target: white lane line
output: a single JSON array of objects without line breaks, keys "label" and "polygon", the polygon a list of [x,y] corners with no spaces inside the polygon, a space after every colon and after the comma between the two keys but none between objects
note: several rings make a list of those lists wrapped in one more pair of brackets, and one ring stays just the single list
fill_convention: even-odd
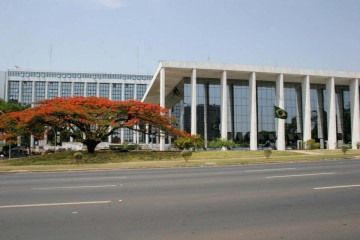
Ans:
[{"label": "white lane line", "polygon": [[90,188],[104,188],[111,187],[115,187],[118,185],[100,185],[98,186],[80,186],[64,187],[55,187],[39,188],[32,188],[32,190],[45,190],[62,189],[73,189]]},{"label": "white lane line", "polygon": [[272,176],[266,177],[267,179],[278,178],[296,177],[311,176],[327,175],[337,174],[334,172],[330,172],[328,173],[319,173],[309,174],[293,175],[286,175],[276,176]]},{"label": "white lane line", "polygon": [[320,190],[331,189],[346,188],[360,187],[360,185],[345,185],[341,186],[336,186],[322,187],[312,188],[315,190]]},{"label": "white lane line", "polygon": [[110,201],[94,201],[92,202],[77,202],[59,203],[52,203],[34,204],[16,205],[10,205],[0,206],[0,209],[12,208],[16,208],[33,207],[41,207],[54,206],[58,206],[75,205],[80,205],[97,204],[103,204],[112,202]]},{"label": "white lane line", "polygon": [[297,168],[279,168],[277,169],[267,169],[251,170],[247,170],[244,172],[260,172],[275,171],[283,171],[290,170],[294,170]]},{"label": "white lane line", "polygon": [[125,176],[121,176],[117,177],[100,177],[84,178],[80,178],[82,177],[76,178],[55,178],[49,179],[46,181],[51,180],[66,180],[64,181],[72,180],[70,181],[77,180],[95,180],[112,179],[123,179],[128,177]]}]

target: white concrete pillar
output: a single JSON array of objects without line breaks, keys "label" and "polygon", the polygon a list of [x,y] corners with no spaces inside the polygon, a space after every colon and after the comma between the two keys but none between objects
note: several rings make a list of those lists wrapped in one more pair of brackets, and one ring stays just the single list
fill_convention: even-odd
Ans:
[{"label": "white concrete pillar", "polygon": [[[165,80],[166,82],[165,75],[165,68],[161,68],[160,73],[160,106],[163,108],[165,108]],[[160,131],[160,151],[164,151],[165,149],[165,141],[164,132],[162,131]]]},{"label": "white concrete pillar", "polygon": [[147,123],[145,127],[146,127],[145,142],[145,144],[148,145],[149,143],[149,137],[150,135],[149,130],[149,126]]},{"label": "white concrete pillar", "polygon": [[[125,99],[125,83],[122,83],[122,87],[121,92],[122,90],[121,95],[121,100],[124,101]],[[124,128],[121,128],[120,131],[120,139],[121,137],[120,141],[123,145],[124,141],[125,143],[124,138]]]},{"label": "white concrete pillar", "polygon": [[250,103],[249,101],[250,121],[250,150],[257,150],[257,105],[256,86],[256,74],[257,73],[253,72],[250,75],[249,79]]},{"label": "white concrete pillar", "polygon": [[74,97],[74,83],[72,80],[71,85],[71,97]]},{"label": "white concrete pillar", "polygon": [[84,97],[87,97],[88,95],[88,82],[85,82],[84,85]]},{"label": "white concrete pillar", "polygon": [[57,97],[61,97],[61,83],[63,82],[58,82],[58,92]]},{"label": "white concrete pillar", "polygon": [[344,144],[344,140],[345,136],[344,131],[343,112],[344,108],[343,97],[343,91],[340,89],[339,93],[338,91],[337,93],[335,88],[335,101],[336,117],[336,121],[337,127],[336,125],[337,133],[337,137],[338,135],[338,134],[342,134],[343,138],[341,139],[337,138],[337,143],[341,145],[338,146],[342,146]]},{"label": "white concrete pillar", "polygon": [[227,73],[226,71],[222,71],[221,80],[220,79],[221,91],[221,133],[221,138],[223,139],[227,139]]},{"label": "white concrete pillar", "polygon": [[335,98],[335,81],[334,77],[330,77],[332,78],[327,79],[326,83],[327,99],[327,110],[328,130],[328,149],[336,149],[337,145],[336,124],[336,119]]},{"label": "white concrete pillar", "polygon": [[194,69],[192,70],[191,81],[191,134],[193,135],[197,134],[197,93],[197,88],[196,73],[196,69]]},{"label": "white concrete pillar", "polygon": [[[324,98],[323,89],[321,88],[316,90],[317,92],[317,100],[316,104],[317,118],[317,128],[318,136],[317,136],[319,139],[323,139],[324,137],[324,128],[323,124],[324,120],[324,116],[323,112],[324,106],[323,100]],[[320,143],[321,149],[323,144],[320,141]],[[326,149],[326,146],[325,147]]]},{"label": "white concrete pillar", "polygon": [[30,138],[30,148],[34,148],[34,135],[31,135]]},{"label": "white concrete pillar", "polygon": [[23,89],[22,91],[23,87],[23,81],[19,81],[19,86],[18,101],[20,103],[22,103],[22,95]]},{"label": "white concrete pillar", "polygon": [[113,96],[113,83],[109,83],[109,100],[112,100],[113,99],[112,94]]},{"label": "white concrete pillar", "polygon": [[96,82],[96,97],[100,97],[100,83],[98,82]]},{"label": "white concrete pillar", "polygon": [[310,93],[310,78],[308,75],[303,78],[302,85],[302,99],[303,119],[303,141],[307,141],[311,139],[311,112]]},{"label": "white concrete pillar", "polygon": [[352,145],[352,149],[356,149],[357,148],[356,144],[360,141],[359,130],[360,130],[359,125],[359,116],[360,118],[359,111],[359,79],[354,79],[350,81],[350,87],[349,85],[350,91],[350,98],[351,118],[351,132],[352,136],[351,141]]},{"label": "white concrete pillar", "polygon": [[[277,150],[285,150],[285,119],[282,119],[276,118],[277,124],[277,140],[276,144],[277,146]],[[281,108],[284,109],[284,85],[283,74],[279,74],[276,81],[276,105]]]}]

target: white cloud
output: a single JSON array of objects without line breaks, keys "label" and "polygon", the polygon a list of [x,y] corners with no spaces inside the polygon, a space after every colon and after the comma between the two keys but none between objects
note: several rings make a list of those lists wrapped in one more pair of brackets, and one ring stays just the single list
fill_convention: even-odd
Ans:
[{"label": "white cloud", "polygon": [[93,2],[104,7],[108,8],[115,9],[123,7],[125,7],[125,4],[123,0],[93,0]]}]

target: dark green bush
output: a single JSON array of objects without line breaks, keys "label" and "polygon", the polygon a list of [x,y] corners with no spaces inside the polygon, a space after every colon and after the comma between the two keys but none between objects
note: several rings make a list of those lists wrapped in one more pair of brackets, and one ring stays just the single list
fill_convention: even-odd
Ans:
[{"label": "dark green bush", "polygon": [[188,161],[192,155],[192,151],[190,150],[185,150],[181,151],[180,155],[183,157],[186,162],[188,162]]},{"label": "dark green bush", "polygon": [[109,149],[113,151],[120,152],[125,152],[133,150],[141,150],[141,146],[138,144],[129,144],[126,143],[122,144],[113,144],[109,145]]}]

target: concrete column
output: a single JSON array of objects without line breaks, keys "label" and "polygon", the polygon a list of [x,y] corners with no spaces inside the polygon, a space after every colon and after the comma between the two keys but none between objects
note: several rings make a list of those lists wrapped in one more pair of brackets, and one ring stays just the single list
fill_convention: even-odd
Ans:
[{"label": "concrete column", "polygon": [[[160,73],[160,106],[163,108],[165,108],[165,73],[165,68],[161,68]],[[160,151],[164,151],[165,149],[165,143],[164,132],[162,131],[160,131]]]},{"label": "concrete column", "polygon": [[20,103],[22,103],[22,94],[23,90],[22,89],[23,85],[23,81],[19,81],[19,86],[18,101]]},{"label": "concrete column", "polygon": [[[121,92],[122,90],[121,95],[121,100],[124,101],[125,99],[125,83],[122,83],[122,87]],[[121,137],[120,142],[123,143],[124,143],[124,128],[121,128],[120,131],[120,139]]]},{"label": "concrete column", "polygon": [[328,130],[328,149],[336,149],[337,145],[336,124],[336,119],[335,98],[335,82],[334,77],[330,77],[332,78],[327,79],[326,83],[327,99],[327,110]]},{"label": "concrete column", "polygon": [[98,82],[96,82],[96,97],[99,97],[100,95],[100,83]]},{"label": "concrete column", "polygon": [[196,73],[196,69],[194,69],[192,70],[191,81],[191,134],[193,135],[197,134],[197,93],[197,88]]},{"label": "concrete column", "polygon": [[250,121],[250,150],[257,150],[257,105],[256,86],[256,74],[257,73],[253,72],[250,75],[249,79],[250,103],[249,101]]},{"label": "concrete column", "polygon": [[[277,124],[277,131],[276,129],[277,135],[277,140],[276,144],[277,146],[277,150],[285,150],[285,119],[281,119],[277,118],[276,120]],[[279,74],[276,81],[276,105],[281,108],[284,109],[284,85],[283,74]]]},{"label": "concrete column", "polygon": [[136,100],[137,100],[137,84],[134,84],[134,88],[133,99]]},{"label": "concrete column", "polygon": [[223,139],[227,139],[227,72],[225,71],[223,71],[221,77],[220,83],[221,87],[221,138]]},{"label": "concrete column", "polygon": [[58,93],[57,97],[61,97],[61,83],[63,82],[58,82]]},{"label": "concrete column", "polygon": [[[34,135],[31,135],[30,138],[30,148],[34,148]],[[31,151],[31,150],[30,149],[30,151]]]},{"label": "concrete column", "polygon": [[303,119],[303,141],[307,142],[306,141],[311,139],[311,112],[310,93],[310,78],[308,75],[304,77],[302,83],[302,99]]},{"label": "concrete column", "polygon": [[345,136],[343,126],[344,128],[343,117],[343,111],[344,107],[343,98],[343,92],[340,88],[339,90],[341,90],[338,92],[337,93],[335,88],[335,99],[336,117],[336,121],[337,127],[336,125],[337,133],[338,134],[342,134],[343,136],[343,140],[337,139],[337,143],[341,146],[344,144],[344,140]]},{"label": "concrete column", "polygon": [[113,99],[112,94],[113,96],[113,83],[109,83],[109,100],[112,100]]},{"label": "concrete column", "polygon": [[352,145],[352,149],[356,149],[357,148],[356,144],[360,141],[359,130],[359,116],[360,118],[359,111],[359,79],[354,79],[350,81],[350,87],[349,85],[350,91],[350,99],[351,119],[351,131],[352,137],[351,141]]},{"label": "concrete column", "polygon": [[298,89],[296,91],[297,96],[296,99],[297,99],[296,104],[296,111],[297,117],[296,115],[297,127],[297,133],[302,133],[302,123],[303,119],[301,118],[302,114],[302,104],[301,106],[302,100],[301,91],[302,90]]},{"label": "concrete column", "polygon": [[145,140],[145,144],[148,145],[149,143],[149,134],[150,136],[149,131],[149,126],[150,125],[146,124],[146,129]]},{"label": "concrete column", "polygon": [[87,97],[88,95],[88,89],[87,88],[88,82],[85,82],[84,85],[84,97]]},{"label": "concrete column", "polygon": [[74,83],[72,80],[71,85],[71,97],[74,97]]}]

